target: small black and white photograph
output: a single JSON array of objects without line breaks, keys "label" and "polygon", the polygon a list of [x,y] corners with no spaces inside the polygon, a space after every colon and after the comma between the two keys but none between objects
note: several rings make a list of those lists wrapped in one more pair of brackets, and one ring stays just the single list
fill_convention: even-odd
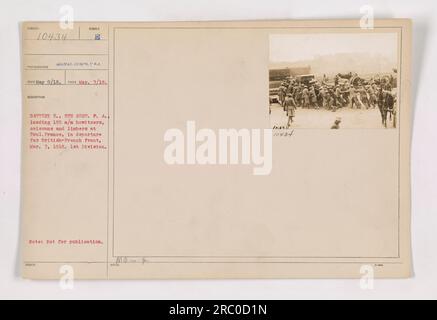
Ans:
[{"label": "small black and white photograph", "polygon": [[397,127],[398,119],[398,82],[399,76],[398,33],[387,33],[357,32],[355,33],[330,33],[276,34],[270,35],[269,96],[269,110],[270,124],[273,129],[393,129]]}]

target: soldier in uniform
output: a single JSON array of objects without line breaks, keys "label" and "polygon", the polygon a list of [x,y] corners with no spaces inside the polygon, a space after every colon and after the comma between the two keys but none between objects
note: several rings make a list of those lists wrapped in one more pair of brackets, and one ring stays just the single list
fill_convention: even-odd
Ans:
[{"label": "soldier in uniform", "polygon": [[295,91],[295,95],[294,99],[297,107],[298,106],[301,107],[302,105],[302,89],[300,85],[297,85]]},{"label": "soldier in uniform", "polygon": [[358,109],[359,103],[357,97],[357,91],[356,86],[352,85],[349,90],[350,99],[351,103],[351,108],[354,109],[354,103],[357,107]]},{"label": "soldier in uniform", "polygon": [[334,106],[334,93],[331,87],[328,87],[325,100],[326,100],[326,107],[328,110],[332,110]]},{"label": "soldier in uniform", "polygon": [[318,98],[319,102],[319,106],[325,108],[326,108],[326,87],[324,86],[322,86],[319,91]]},{"label": "soldier in uniform", "polygon": [[294,93],[295,87],[293,83],[294,82],[291,82],[288,87],[286,93],[287,94],[292,94],[290,95],[294,96]]},{"label": "soldier in uniform", "polygon": [[345,103],[345,101],[342,96],[342,92],[339,86],[336,86],[335,91],[335,103],[337,107],[340,107],[344,105]]},{"label": "soldier in uniform", "polygon": [[367,93],[363,87],[360,87],[356,88],[356,98],[358,106],[358,109],[361,109],[362,107],[366,107],[365,103],[367,102]]},{"label": "soldier in uniform", "polygon": [[309,91],[306,85],[302,91],[303,108],[309,108],[310,104],[310,100]]},{"label": "soldier in uniform", "polygon": [[286,89],[286,94],[291,93],[293,93],[294,85],[294,79],[290,79],[288,83],[287,90]]},{"label": "soldier in uniform", "polygon": [[367,92],[369,99],[369,106],[375,108],[376,106],[377,100],[375,91],[372,85],[368,85],[367,88]]},{"label": "soldier in uniform", "polygon": [[310,101],[310,107],[314,107],[314,108],[318,109],[317,101],[317,97],[314,86],[311,86],[310,91],[309,89]]},{"label": "soldier in uniform", "polygon": [[287,94],[285,102],[287,113],[288,120],[287,124],[287,128],[291,128],[290,127],[293,121],[293,119],[295,115],[296,104],[293,98],[291,93],[290,93],[288,94]]},{"label": "soldier in uniform", "polygon": [[284,109],[285,110],[284,106],[285,96],[285,87],[281,84],[280,88],[279,86],[278,97],[280,104]]}]

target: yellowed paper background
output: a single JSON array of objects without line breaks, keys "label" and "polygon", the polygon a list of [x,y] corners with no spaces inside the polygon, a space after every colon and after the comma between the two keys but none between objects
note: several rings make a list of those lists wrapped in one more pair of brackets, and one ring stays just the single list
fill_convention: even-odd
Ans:
[{"label": "yellowed paper background", "polygon": [[[23,24],[23,178],[22,213],[23,277],[35,279],[55,279],[60,277],[59,267],[71,264],[78,279],[216,278],[361,278],[361,266],[373,266],[377,277],[410,277],[410,180],[409,176],[410,120],[409,82],[410,74],[411,26],[408,20],[376,20],[375,30],[361,30],[358,21],[333,20],[329,21],[296,21],[173,23],[75,23],[73,30],[61,30],[57,23],[27,22]],[[296,129],[291,137],[273,137],[273,163],[271,175],[255,176],[248,165],[167,165],[163,159],[165,131],[171,128],[185,130],[187,121],[195,121],[197,129],[206,128],[269,128],[268,98],[269,78],[269,34],[299,34],[310,33],[396,33],[399,40],[399,111],[397,128],[388,130],[362,128],[333,131],[324,129]],[[98,141],[85,144],[94,147],[71,149],[71,143],[42,143],[43,136],[34,136],[32,115],[50,115],[50,121],[60,120],[65,129],[65,120],[85,119],[101,123],[86,126],[88,130],[100,134]]]}]

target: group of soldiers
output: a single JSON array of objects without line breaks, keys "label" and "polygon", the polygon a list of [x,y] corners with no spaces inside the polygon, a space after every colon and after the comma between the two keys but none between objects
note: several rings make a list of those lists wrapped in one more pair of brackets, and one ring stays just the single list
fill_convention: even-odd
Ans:
[{"label": "group of soldiers", "polygon": [[329,79],[324,75],[321,81],[312,80],[306,83],[302,83],[297,79],[290,77],[281,82],[278,92],[278,101],[287,115],[288,119],[287,127],[291,126],[297,108],[310,109],[318,109],[322,108],[335,112],[340,108],[349,107],[353,109],[368,109],[378,107],[381,113],[382,121],[383,125],[387,126],[387,114],[393,115],[394,97],[392,93],[392,87],[393,83],[392,79],[385,77],[376,77],[366,81],[360,78],[356,75],[350,74],[349,78],[341,78],[338,74],[334,79],[334,83],[329,83]]}]

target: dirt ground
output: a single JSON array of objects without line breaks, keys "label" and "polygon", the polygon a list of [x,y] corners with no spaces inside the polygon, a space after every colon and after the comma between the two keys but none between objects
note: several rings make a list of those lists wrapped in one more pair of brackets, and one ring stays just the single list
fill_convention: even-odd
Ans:
[{"label": "dirt ground", "polygon": [[[378,108],[367,109],[352,109],[349,107],[339,109],[335,112],[329,111],[325,109],[307,109],[297,108],[295,114],[294,121],[291,128],[318,129],[330,129],[337,118],[341,118],[340,129],[360,128],[365,129],[378,129],[383,128],[381,116]],[[286,126],[288,119],[280,104],[271,104],[270,122],[272,129],[275,125],[277,127]],[[393,128],[393,124],[388,115],[388,128]]]}]

